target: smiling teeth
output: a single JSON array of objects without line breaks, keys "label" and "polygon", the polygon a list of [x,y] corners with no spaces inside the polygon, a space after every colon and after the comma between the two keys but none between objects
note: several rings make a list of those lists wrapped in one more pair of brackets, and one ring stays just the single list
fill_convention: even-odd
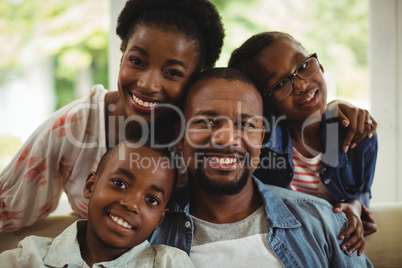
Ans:
[{"label": "smiling teeth", "polygon": [[316,92],[312,92],[314,93],[310,94],[310,97],[303,103],[306,103],[312,100],[316,94]]},{"label": "smiling teeth", "polygon": [[134,102],[143,107],[148,108],[154,108],[157,104],[157,102],[150,102],[144,101],[141,99],[133,95],[133,97],[132,97],[134,101]]},{"label": "smiling teeth", "polygon": [[116,216],[112,215],[110,215],[110,218],[115,222],[121,226],[128,229],[132,229],[133,227],[125,221],[122,219]]},{"label": "smiling teeth", "polygon": [[218,162],[221,164],[231,164],[237,161],[237,159],[235,158],[224,158],[212,157],[211,160]]}]

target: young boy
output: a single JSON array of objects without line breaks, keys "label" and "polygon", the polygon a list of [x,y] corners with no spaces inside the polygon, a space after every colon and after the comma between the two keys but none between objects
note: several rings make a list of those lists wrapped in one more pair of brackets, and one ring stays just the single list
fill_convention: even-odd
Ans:
[{"label": "young boy", "polygon": [[38,267],[46,266],[57,267],[64,267],[72,265],[79,267],[90,267],[98,265],[104,267],[194,267],[186,253],[178,249],[162,245],[150,245],[146,239],[161,223],[167,210],[166,206],[176,184],[176,172],[169,160],[169,153],[162,150],[155,150],[145,146],[139,147],[129,142],[123,142],[105,153],[100,162],[96,171],[89,174],[84,187],[84,196],[89,200],[88,219],[75,222],[62,233],[54,239],[34,236],[28,237],[21,241],[18,248],[3,252],[0,256],[0,263],[9,267],[23,266]]}]

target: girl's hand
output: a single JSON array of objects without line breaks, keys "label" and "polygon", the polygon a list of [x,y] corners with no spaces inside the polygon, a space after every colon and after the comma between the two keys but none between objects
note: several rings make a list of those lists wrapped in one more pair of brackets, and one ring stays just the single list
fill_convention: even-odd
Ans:
[{"label": "girl's hand", "polygon": [[372,214],[367,208],[365,205],[362,205],[362,214],[361,218],[363,223],[364,232],[364,236],[370,235],[371,234],[377,231],[377,225],[376,225],[372,216]]},{"label": "girl's hand", "polygon": [[347,250],[351,254],[357,250],[357,255],[361,256],[365,247],[364,229],[362,220],[360,216],[362,207],[359,201],[355,199],[351,199],[348,203],[338,203],[335,207],[334,212],[338,213],[343,212],[345,213],[348,219],[348,226],[342,234],[341,232],[340,239],[343,240],[341,246],[341,250]]},{"label": "girl's hand", "polygon": [[350,147],[352,149],[366,137],[371,138],[375,134],[377,127],[377,122],[372,118],[367,110],[361,109],[349,103],[344,101],[336,100],[328,103],[328,109],[334,112],[338,111],[338,117],[340,122],[343,127],[347,127],[347,131],[344,142],[343,146],[343,150],[346,154]]}]

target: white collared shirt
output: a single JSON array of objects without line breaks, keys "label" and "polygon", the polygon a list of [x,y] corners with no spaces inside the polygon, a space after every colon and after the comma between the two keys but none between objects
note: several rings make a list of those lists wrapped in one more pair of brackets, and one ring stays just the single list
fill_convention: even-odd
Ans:
[{"label": "white collared shirt", "polygon": [[[89,267],[82,258],[79,245],[77,238],[78,229],[80,229],[79,233],[84,232],[86,220],[79,220],[72,224],[59,235],[55,239],[36,236],[28,236],[19,243],[18,248],[6,251],[0,254],[0,266],[4,268],[9,267],[68,267],[85,268]],[[186,253],[176,248],[170,247],[163,245],[151,245],[145,240],[143,243],[126,252],[116,259],[111,261],[96,263],[92,267],[151,267],[195,267]]]}]

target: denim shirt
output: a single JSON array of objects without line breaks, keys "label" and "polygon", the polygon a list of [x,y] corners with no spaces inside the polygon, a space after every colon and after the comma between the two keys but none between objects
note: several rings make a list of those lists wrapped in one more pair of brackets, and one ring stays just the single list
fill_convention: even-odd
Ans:
[{"label": "denim shirt", "polygon": [[[371,186],[373,181],[378,148],[377,133],[370,139],[366,138],[353,149],[349,149],[347,153],[343,153],[342,147],[345,138],[346,130],[344,127],[340,126],[336,116],[331,116],[328,110],[323,114],[321,123],[323,147],[320,176],[322,182],[331,195],[335,202],[343,202],[350,199],[355,198],[368,207],[371,196]],[[267,137],[261,150],[260,165],[253,174],[265,183],[282,187],[287,188],[291,182],[294,174],[293,153],[293,148],[290,133],[283,121],[276,124],[271,124],[269,129],[270,133]]]},{"label": "denim shirt", "polygon": [[[356,252],[352,254],[341,250],[340,246],[341,242],[338,238],[341,230],[345,229],[347,225],[347,220],[344,213],[333,213],[331,205],[327,201],[312,196],[265,184],[253,177],[257,189],[262,198],[269,227],[269,232],[266,238],[268,244],[285,267],[374,267],[364,254],[359,257]],[[189,214],[189,188],[185,186],[175,192],[170,207],[170,211],[165,216],[163,223],[149,238],[150,244],[164,244],[182,249],[190,255],[193,238],[194,224]]]}]

